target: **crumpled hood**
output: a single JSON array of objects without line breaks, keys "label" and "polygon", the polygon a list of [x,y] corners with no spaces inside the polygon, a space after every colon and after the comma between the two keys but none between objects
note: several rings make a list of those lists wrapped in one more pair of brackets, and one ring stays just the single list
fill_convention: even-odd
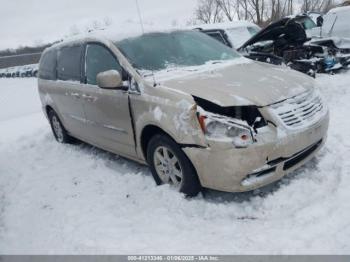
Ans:
[{"label": "crumpled hood", "polygon": [[[295,16],[292,16],[283,18],[277,21],[272,23],[260,31],[240,47],[237,49],[240,51],[247,47],[255,44],[259,42],[268,41],[275,41],[281,37],[281,36],[285,35],[289,32],[286,28],[287,25],[292,22],[297,22],[307,16],[305,15],[299,15]],[[289,33],[292,37],[294,34],[294,32],[290,32]]]},{"label": "crumpled hood", "polygon": [[279,36],[285,32],[285,24],[290,20],[292,20],[289,18],[284,18],[280,20],[269,25],[261,30],[240,47],[237,49],[239,50],[243,49],[258,42],[272,40],[272,41],[276,40]]},{"label": "crumpled hood", "polygon": [[226,67],[198,73],[194,73],[189,75],[162,81],[160,85],[170,88],[178,90],[207,100],[224,107],[231,106],[243,106],[247,105],[266,106],[286,99],[310,90],[314,87],[314,80],[308,76],[285,67],[269,65],[270,64],[255,62],[232,65]]}]

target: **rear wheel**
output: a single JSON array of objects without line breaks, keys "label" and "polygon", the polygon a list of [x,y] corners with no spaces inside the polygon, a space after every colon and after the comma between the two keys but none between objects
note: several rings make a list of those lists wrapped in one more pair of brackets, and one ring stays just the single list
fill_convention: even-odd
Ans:
[{"label": "rear wheel", "polygon": [[157,185],[165,184],[169,184],[179,191],[189,196],[195,196],[200,192],[201,186],[196,171],[191,162],[184,153],[179,145],[166,135],[156,135],[148,142],[147,153],[147,160]]},{"label": "rear wheel", "polygon": [[56,113],[52,110],[50,110],[48,114],[49,119],[52,130],[53,133],[56,140],[60,143],[70,143],[74,140],[73,139],[72,137],[68,135],[68,133],[63,126],[59,118]]}]

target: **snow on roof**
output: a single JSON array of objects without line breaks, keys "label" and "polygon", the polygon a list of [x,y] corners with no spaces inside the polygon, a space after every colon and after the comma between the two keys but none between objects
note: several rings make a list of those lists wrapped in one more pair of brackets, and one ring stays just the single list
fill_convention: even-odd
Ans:
[{"label": "snow on roof", "polygon": [[56,48],[62,46],[64,46],[70,43],[75,44],[81,42],[91,41],[98,40],[104,42],[108,45],[108,40],[114,42],[122,40],[128,38],[136,37],[140,36],[144,34],[162,32],[170,32],[178,30],[184,30],[176,27],[166,27],[158,25],[148,24],[144,25],[144,30],[142,33],[142,28],[140,24],[130,23],[119,25],[92,31],[93,32],[87,32],[72,36],[67,37],[60,42],[52,46],[52,47]]},{"label": "snow on roof", "polygon": [[251,22],[242,20],[240,21],[236,21],[219,23],[209,24],[204,24],[193,26],[191,27],[194,28],[200,28],[205,30],[218,29],[227,29],[243,27],[253,26],[257,27],[257,25]]},{"label": "snow on roof", "polygon": [[328,14],[333,13],[343,12],[346,11],[350,11],[350,6],[340,6],[342,7],[338,7],[331,9],[328,13]]}]

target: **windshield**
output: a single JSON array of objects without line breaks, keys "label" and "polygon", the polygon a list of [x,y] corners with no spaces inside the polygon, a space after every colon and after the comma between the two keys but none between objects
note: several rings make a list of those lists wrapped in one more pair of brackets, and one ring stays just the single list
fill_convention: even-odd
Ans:
[{"label": "windshield", "polygon": [[349,22],[348,13],[346,12],[340,12],[338,13],[329,13],[325,16],[323,25],[322,29],[323,37],[332,36],[340,37],[344,38],[345,37],[350,38]]},{"label": "windshield", "polygon": [[323,37],[324,36],[328,36],[330,33],[335,24],[337,17],[334,13],[329,13],[331,14],[327,14],[324,18],[324,22],[322,28]]},{"label": "windshield", "polygon": [[225,60],[231,60],[240,57],[240,56],[237,52],[203,33],[192,31],[176,31],[178,32],[164,33],[158,33],[146,34],[142,36],[123,40],[119,42],[115,43],[118,48],[122,52],[135,68],[143,70],[152,70],[157,71],[172,67],[198,66],[203,65],[209,62],[217,62]]},{"label": "windshield", "polygon": [[253,36],[257,34],[260,31],[259,28],[251,27],[239,27],[235,28],[227,29],[230,39],[233,44],[235,48],[239,48]]}]

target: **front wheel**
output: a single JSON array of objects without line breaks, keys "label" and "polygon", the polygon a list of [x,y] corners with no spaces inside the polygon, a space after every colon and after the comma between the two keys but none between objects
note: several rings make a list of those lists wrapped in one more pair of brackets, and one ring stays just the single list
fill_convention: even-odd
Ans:
[{"label": "front wheel", "polygon": [[147,149],[147,160],[157,185],[165,184],[169,184],[179,191],[189,196],[195,196],[200,192],[201,186],[196,171],[191,162],[184,153],[178,144],[169,137],[165,135],[155,135],[149,142]]}]

